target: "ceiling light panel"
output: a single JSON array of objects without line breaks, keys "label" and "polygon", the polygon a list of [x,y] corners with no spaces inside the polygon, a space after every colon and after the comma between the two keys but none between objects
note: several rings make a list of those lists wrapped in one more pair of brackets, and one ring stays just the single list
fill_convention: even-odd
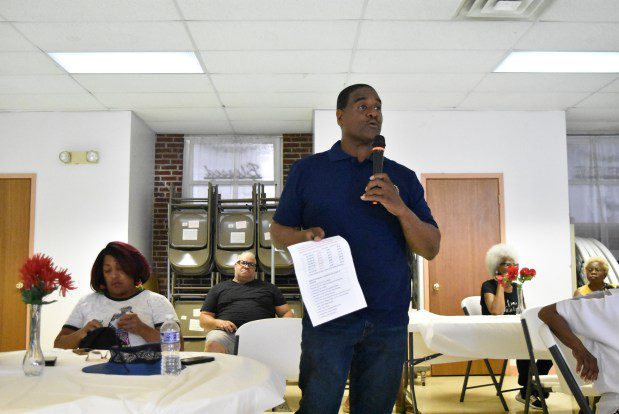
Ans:
[{"label": "ceiling light panel", "polygon": [[194,52],[99,52],[75,53],[53,52],[48,55],[70,73],[177,73],[203,73],[202,69]]}]

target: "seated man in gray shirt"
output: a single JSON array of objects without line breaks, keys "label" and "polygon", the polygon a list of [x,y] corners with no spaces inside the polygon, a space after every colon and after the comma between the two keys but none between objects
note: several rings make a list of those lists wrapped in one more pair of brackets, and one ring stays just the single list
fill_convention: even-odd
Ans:
[{"label": "seated man in gray shirt", "polygon": [[279,289],[271,283],[255,279],[256,273],[256,256],[251,252],[244,252],[239,257],[234,268],[235,273],[234,279],[219,283],[212,288],[208,294],[201,309],[200,322],[201,327],[207,331],[205,351],[231,354],[234,352],[235,332],[242,324],[256,320],[277,317],[292,317],[293,313]]}]

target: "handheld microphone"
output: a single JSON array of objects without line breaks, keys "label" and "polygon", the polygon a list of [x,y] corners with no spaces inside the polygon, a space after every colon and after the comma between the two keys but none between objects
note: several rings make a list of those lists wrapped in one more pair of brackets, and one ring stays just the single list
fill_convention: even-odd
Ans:
[{"label": "handheld microphone", "polygon": [[378,135],[373,138],[372,144],[372,152],[373,174],[384,172],[383,171],[383,158],[385,147],[385,139],[382,135]]},{"label": "handheld microphone", "polygon": [[[385,139],[382,135],[378,135],[373,138],[372,144],[372,158],[373,174],[382,173],[383,171],[383,159],[385,146]],[[373,200],[372,204],[377,204],[377,202]]]}]

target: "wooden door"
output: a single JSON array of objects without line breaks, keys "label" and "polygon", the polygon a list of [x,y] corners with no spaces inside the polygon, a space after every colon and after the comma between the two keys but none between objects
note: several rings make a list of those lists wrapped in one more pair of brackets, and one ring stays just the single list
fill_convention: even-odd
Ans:
[{"label": "wooden door", "polygon": [[[463,315],[461,300],[469,296],[479,296],[482,282],[489,278],[485,266],[485,255],[488,248],[502,240],[502,216],[501,211],[502,177],[498,175],[444,175],[425,175],[426,197],[434,217],[439,224],[442,236],[440,253],[435,259],[427,263],[426,272],[426,309],[434,313],[445,315]],[[433,375],[461,375],[465,373],[466,363],[433,365],[432,371]],[[481,360],[474,364],[472,373],[482,374],[487,372]],[[493,370],[500,371],[500,364],[494,363]]]},{"label": "wooden door", "polygon": [[34,190],[34,175],[22,175],[4,176],[0,175],[0,352],[25,349],[27,332],[27,310],[16,287],[18,280],[18,271],[25,259],[32,254],[33,241],[32,237]]}]

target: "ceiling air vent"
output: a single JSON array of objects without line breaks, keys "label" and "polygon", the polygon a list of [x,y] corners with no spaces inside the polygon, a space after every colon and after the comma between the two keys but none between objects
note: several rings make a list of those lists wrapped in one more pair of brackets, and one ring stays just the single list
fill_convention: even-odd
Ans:
[{"label": "ceiling air vent", "polygon": [[489,20],[535,20],[541,12],[552,0],[463,0],[457,14],[456,19]]}]

